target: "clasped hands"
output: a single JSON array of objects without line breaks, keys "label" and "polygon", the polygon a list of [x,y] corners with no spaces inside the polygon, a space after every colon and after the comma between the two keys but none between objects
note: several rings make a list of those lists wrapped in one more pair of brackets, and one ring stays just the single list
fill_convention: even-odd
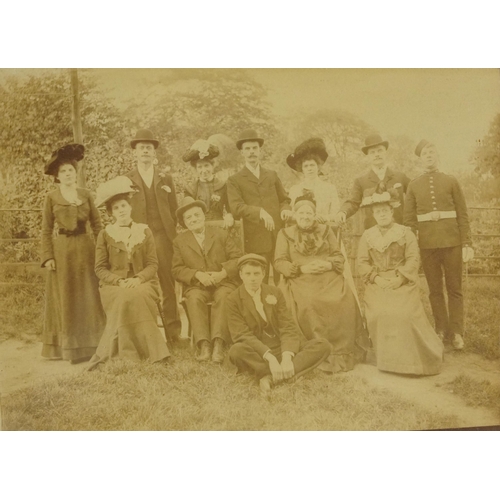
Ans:
[{"label": "clasped hands", "polygon": [[323,260],[315,260],[304,265],[300,266],[300,272],[304,274],[320,274],[329,271],[333,269],[333,265],[331,262]]},{"label": "clasped hands", "polygon": [[281,364],[277,359],[271,352],[266,352],[264,359],[268,362],[272,377],[274,382],[276,383],[293,377],[295,373],[292,358],[292,354],[288,352],[284,352],[282,355],[282,359]]},{"label": "clasped hands", "polygon": [[397,276],[393,278],[385,278],[378,276],[376,276],[373,282],[383,289],[387,289],[394,290],[402,286],[404,282],[404,278],[401,276]]},{"label": "clasped hands", "polygon": [[140,285],[142,282],[141,278],[135,277],[131,277],[133,278],[121,279],[118,281],[118,285],[122,288],[135,288]]},{"label": "clasped hands", "polygon": [[198,271],[195,273],[195,277],[200,283],[206,287],[215,286],[227,277],[227,273],[225,269],[220,270],[222,271],[216,272],[208,272]]}]

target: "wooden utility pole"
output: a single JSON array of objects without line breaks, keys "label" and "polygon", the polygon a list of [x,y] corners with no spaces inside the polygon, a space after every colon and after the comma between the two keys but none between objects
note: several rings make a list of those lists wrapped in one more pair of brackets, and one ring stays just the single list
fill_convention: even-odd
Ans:
[{"label": "wooden utility pole", "polygon": [[[83,144],[83,138],[82,125],[80,111],[80,101],[79,88],[78,73],[77,69],[70,69],[72,100],[72,121],[74,141],[76,143]],[[86,187],[85,163],[83,159],[79,165],[77,176],[77,183],[79,187]]]}]

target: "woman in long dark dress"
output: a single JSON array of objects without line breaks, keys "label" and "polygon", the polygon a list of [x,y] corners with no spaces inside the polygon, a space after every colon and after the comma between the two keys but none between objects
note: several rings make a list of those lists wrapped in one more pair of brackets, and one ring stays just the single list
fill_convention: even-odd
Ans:
[{"label": "woman in long dark dress", "polygon": [[284,277],[283,290],[288,305],[303,335],[309,340],[313,338],[324,338],[330,342],[332,348],[330,356],[322,368],[329,372],[351,371],[356,363],[364,360],[368,346],[368,342],[361,315],[354,296],[343,275],[344,259],[340,251],[338,242],[331,228],[327,225],[321,224],[315,219],[316,209],[314,201],[307,197],[297,198],[294,205],[294,214],[297,224],[281,230],[277,237],[274,266]]},{"label": "woman in long dark dress", "polygon": [[206,221],[219,220],[223,220],[226,228],[231,228],[234,224],[234,219],[232,215],[229,211],[229,207],[226,182],[218,178],[215,173],[215,165],[214,161],[219,155],[219,149],[214,145],[205,140],[200,139],[193,144],[186,152],[183,156],[183,161],[189,162],[196,171],[197,179],[185,189],[185,195],[191,196],[193,199],[203,201],[207,208],[206,217]]},{"label": "woman in long dark dress", "polygon": [[417,240],[410,228],[395,223],[393,216],[394,208],[400,205],[398,191],[379,187],[374,193],[367,193],[362,202],[361,206],[370,207],[377,225],[365,231],[360,240],[358,248],[358,269],[365,282],[364,304],[369,333],[374,345],[377,366],[380,370],[405,374],[424,375],[436,374],[440,372],[443,358],[443,344],[429,322],[422,304],[418,285],[419,251]]},{"label": "woman in long dark dress", "polygon": [[[57,150],[45,168],[45,174],[54,176],[58,187],[46,196],[43,212],[42,233],[42,266],[48,270],[46,290],[45,315],[42,339],[43,344],[42,356],[51,359],[64,359],[74,363],[88,360],[94,354],[102,333],[105,320],[98,292],[98,283],[94,270],[95,246],[94,240],[87,230],[88,222],[95,238],[103,226],[89,190],[76,187],[77,162],[83,158],[85,146],[78,144],[69,144]],[[55,238],[53,233],[56,227],[57,232]]]},{"label": "woman in long dark dress", "polygon": [[131,215],[132,209],[129,200],[134,191],[131,181],[128,177],[120,176],[99,186],[97,193],[96,206],[104,204],[115,221],[100,232],[97,242],[95,271],[100,281],[99,291],[106,316],[106,327],[95,355],[91,360],[90,369],[112,358],[124,358],[134,360],[149,360],[153,362],[167,359],[170,355],[165,339],[157,325],[157,320],[159,297],[159,282],[157,276],[158,262],[153,235],[147,225],[133,222]]}]

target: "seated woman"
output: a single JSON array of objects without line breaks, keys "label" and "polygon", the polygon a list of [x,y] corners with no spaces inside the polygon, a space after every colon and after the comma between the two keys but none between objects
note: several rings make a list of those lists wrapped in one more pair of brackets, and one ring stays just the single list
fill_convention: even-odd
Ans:
[{"label": "seated woman", "polygon": [[309,340],[315,338],[325,338],[330,342],[332,349],[327,363],[322,365],[322,369],[332,372],[352,370],[355,364],[364,359],[368,344],[368,340],[354,295],[343,276],[344,261],[336,238],[329,226],[317,223],[316,216],[316,205],[308,196],[295,199],[294,213],[297,224],[281,230],[277,238],[274,266],[284,276],[283,291],[294,318],[304,336]]},{"label": "seated woman", "polygon": [[215,168],[214,159],[219,156],[219,149],[205,140],[197,140],[183,156],[183,161],[190,163],[192,167],[196,170],[197,180],[185,189],[185,196],[189,196],[195,200],[199,200],[203,202],[207,208],[205,216],[207,221],[216,220],[224,220],[224,228],[231,228],[234,224],[234,219],[232,215],[229,211],[226,183],[217,178],[214,173]]},{"label": "seated woman", "polygon": [[394,208],[400,205],[398,191],[391,189],[385,191],[382,182],[374,192],[363,199],[361,206],[371,207],[377,225],[364,232],[359,243],[358,252],[358,269],[366,285],[364,296],[365,310],[369,333],[373,343],[377,362],[377,366],[380,370],[405,374],[430,375],[440,373],[443,356],[443,344],[433,329],[423,309],[418,286],[419,252],[416,237],[409,228],[395,223],[393,217]]},{"label": "seated woman", "polygon": [[133,222],[131,218],[132,208],[128,200],[134,191],[130,178],[121,176],[100,185],[97,190],[96,206],[105,204],[107,210],[116,221],[100,232],[97,242],[95,271],[100,281],[100,296],[107,320],[105,330],[89,369],[112,358],[125,358],[135,360],[148,359],[153,362],[164,360],[170,356],[165,340],[157,325],[157,319],[159,296],[159,286],[157,276],[158,263],[153,236],[147,225]]},{"label": "seated woman", "polygon": [[[292,208],[299,197],[310,196],[316,202],[316,219],[319,223],[333,225],[340,206],[337,190],[334,184],[322,180],[319,176],[320,170],[328,158],[328,154],[324,141],[320,138],[312,138],[303,142],[296,147],[294,153],[288,155],[286,161],[289,167],[302,175],[302,181],[292,186],[289,193]],[[339,240],[339,247],[345,261],[343,274],[346,281],[354,295],[359,309],[361,308],[357,293],[356,287],[347,257],[347,253],[343,241]]]}]

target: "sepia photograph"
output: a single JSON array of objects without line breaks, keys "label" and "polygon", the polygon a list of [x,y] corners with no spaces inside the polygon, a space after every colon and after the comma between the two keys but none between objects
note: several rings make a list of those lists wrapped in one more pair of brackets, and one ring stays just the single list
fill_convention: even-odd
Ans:
[{"label": "sepia photograph", "polygon": [[1,429],[9,431],[164,431],[421,430],[499,427],[500,421],[500,75],[499,69],[65,69],[0,69],[0,381]]}]

